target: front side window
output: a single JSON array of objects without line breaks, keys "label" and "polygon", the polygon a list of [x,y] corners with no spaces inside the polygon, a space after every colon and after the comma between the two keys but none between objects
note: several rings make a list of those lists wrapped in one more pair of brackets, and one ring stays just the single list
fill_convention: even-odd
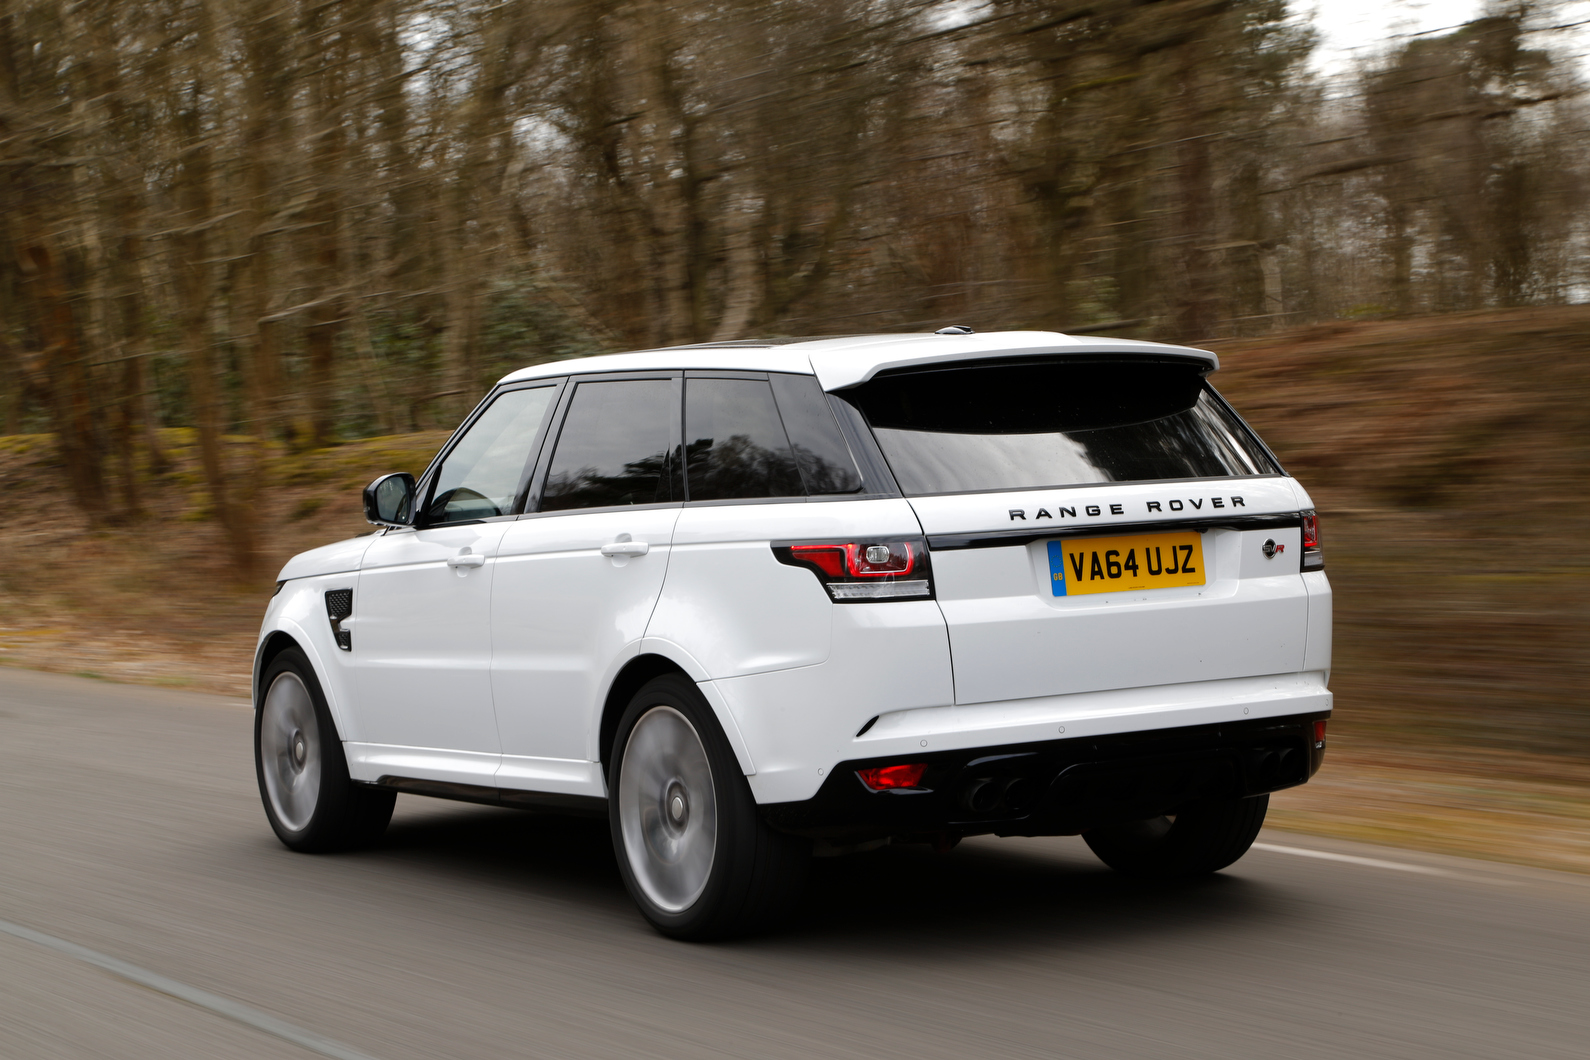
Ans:
[{"label": "front side window", "polygon": [[549,386],[503,392],[497,396],[447,455],[438,470],[425,522],[430,525],[464,522],[510,514],[527,471],[532,447],[550,410],[557,387]]},{"label": "front side window", "polygon": [[685,415],[685,448],[689,499],[693,501],[803,496],[801,477],[768,382],[762,380],[693,378],[686,382]]},{"label": "front side window", "polygon": [[1248,430],[1208,388],[1197,363],[1136,358],[1079,359],[964,366],[880,376],[841,394],[864,414],[905,495],[1003,490],[1091,483],[1278,474],[1281,470]]},{"label": "front side window", "polygon": [[575,390],[551,461],[540,507],[542,512],[675,501],[673,455],[676,446],[678,408],[674,381],[669,378],[581,382]]}]

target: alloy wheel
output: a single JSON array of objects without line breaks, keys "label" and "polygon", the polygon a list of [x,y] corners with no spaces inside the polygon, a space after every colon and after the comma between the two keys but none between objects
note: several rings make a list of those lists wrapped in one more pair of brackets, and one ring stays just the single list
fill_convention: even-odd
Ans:
[{"label": "alloy wheel", "polygon": [[298,675],[289,671],[279,674],[272,683],[263,702],[259,738],[261,767],[272,809],[283,826],[296,833],[307,827],[318,803],[321,778],[322,761],[318,720],[310,693]]},{"label": "alloy wheel", "polygon": [[640,887],[650,901],[666,912],[677,913],[692,906],[706,888],[716,852],[718,820],[711,768],[700,735],[684,715],[670,706],[653,706],[636,722],[625,745],[619,776],[619,818],[627,860]]}]

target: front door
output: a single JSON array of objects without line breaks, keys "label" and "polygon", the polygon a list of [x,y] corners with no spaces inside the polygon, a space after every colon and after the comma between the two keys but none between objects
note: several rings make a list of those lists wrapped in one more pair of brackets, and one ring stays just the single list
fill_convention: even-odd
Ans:
[{"label": "front door", "polygon": [[592,734],[606,682],[636,652],[661,588],[682,496],[678,463],[679,380],[670,374],[645,377],[580,381],[576,385],[546,469],[537,510],[509,525],[499,548],[492,604],[492,684],[503,754],[499,786],[568,794],[603,795]]},{"label": "front door", "polygon": [[350,748],[350,757],[361,760],[355,775],[379,774],[490,785],[501,753],[490,688],[490,602],[498,547],[523,487],[536,442],[559,388],[539,386],[501,392],[475,417],[420,488],[422,500],[418,529],[387,530],[365,553],[356,592],[352,660],[355,666],[361,745]]}]

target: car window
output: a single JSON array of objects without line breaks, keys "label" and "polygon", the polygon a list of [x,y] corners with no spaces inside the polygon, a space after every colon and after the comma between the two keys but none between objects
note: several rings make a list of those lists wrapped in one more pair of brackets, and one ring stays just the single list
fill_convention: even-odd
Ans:
[{"label": "car window", "polygon": [[575,391],[554,452],[540,506],[543,511],[674,501],[672,453],[677,444],[677,403],[674,380],[665,379],[581,382]]},{"label": "car window", "polygon": [[801,478],[769,384],[763,380],[694,378],[686,381],[685,412],[685,448],[689,499],[693,501],[795,496],[805,495]]},{"label": "car window", "polygon": [[503,392],[496,397],[446,456],[437,472],[431,501],[426,510],[425,522],[430,525],[463,522],[510,514],[527,470],[531,448],[550,409],[557,387],[549,386]]},{"label": "car window", "polygon": [[1207,387],[1199,364],[1144,359],[1088,360],[1074,358],[1049,362],[971,366],[890,374],[845,391],[843,396],[863,412],[905,495],[1010,489],[1090,483],[1277,474],[1280,470],[1243,424]]},{"label": "car window", "polygon": [[856,493],[862,486],[861,478],[826,396],[815,377],[772,372],[769,378],[806,492],[813,495]]}]

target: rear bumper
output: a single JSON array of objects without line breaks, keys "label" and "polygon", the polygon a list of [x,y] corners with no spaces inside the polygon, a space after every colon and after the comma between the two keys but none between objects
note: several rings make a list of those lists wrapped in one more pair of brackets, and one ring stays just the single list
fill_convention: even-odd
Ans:
[{"label": "rear bumper", "polygon": [[[895,755],[844,761],[832,770],[813,799],[763,805],[760,813],[775,828],[804,835],[858,841],[887,836],[947,834],[1050,835],[1075,834],[1102,824],[1153,817],[1199,799],[1248,797],[1302,784],[1320,768],[1325,748],[1313,741],[1313,722],[1330,714],[1326,710],[1288,716],[1087,737]],[[873,792],[860,783],[856,770],[905,762],[927,762],[921,790]]]}]

